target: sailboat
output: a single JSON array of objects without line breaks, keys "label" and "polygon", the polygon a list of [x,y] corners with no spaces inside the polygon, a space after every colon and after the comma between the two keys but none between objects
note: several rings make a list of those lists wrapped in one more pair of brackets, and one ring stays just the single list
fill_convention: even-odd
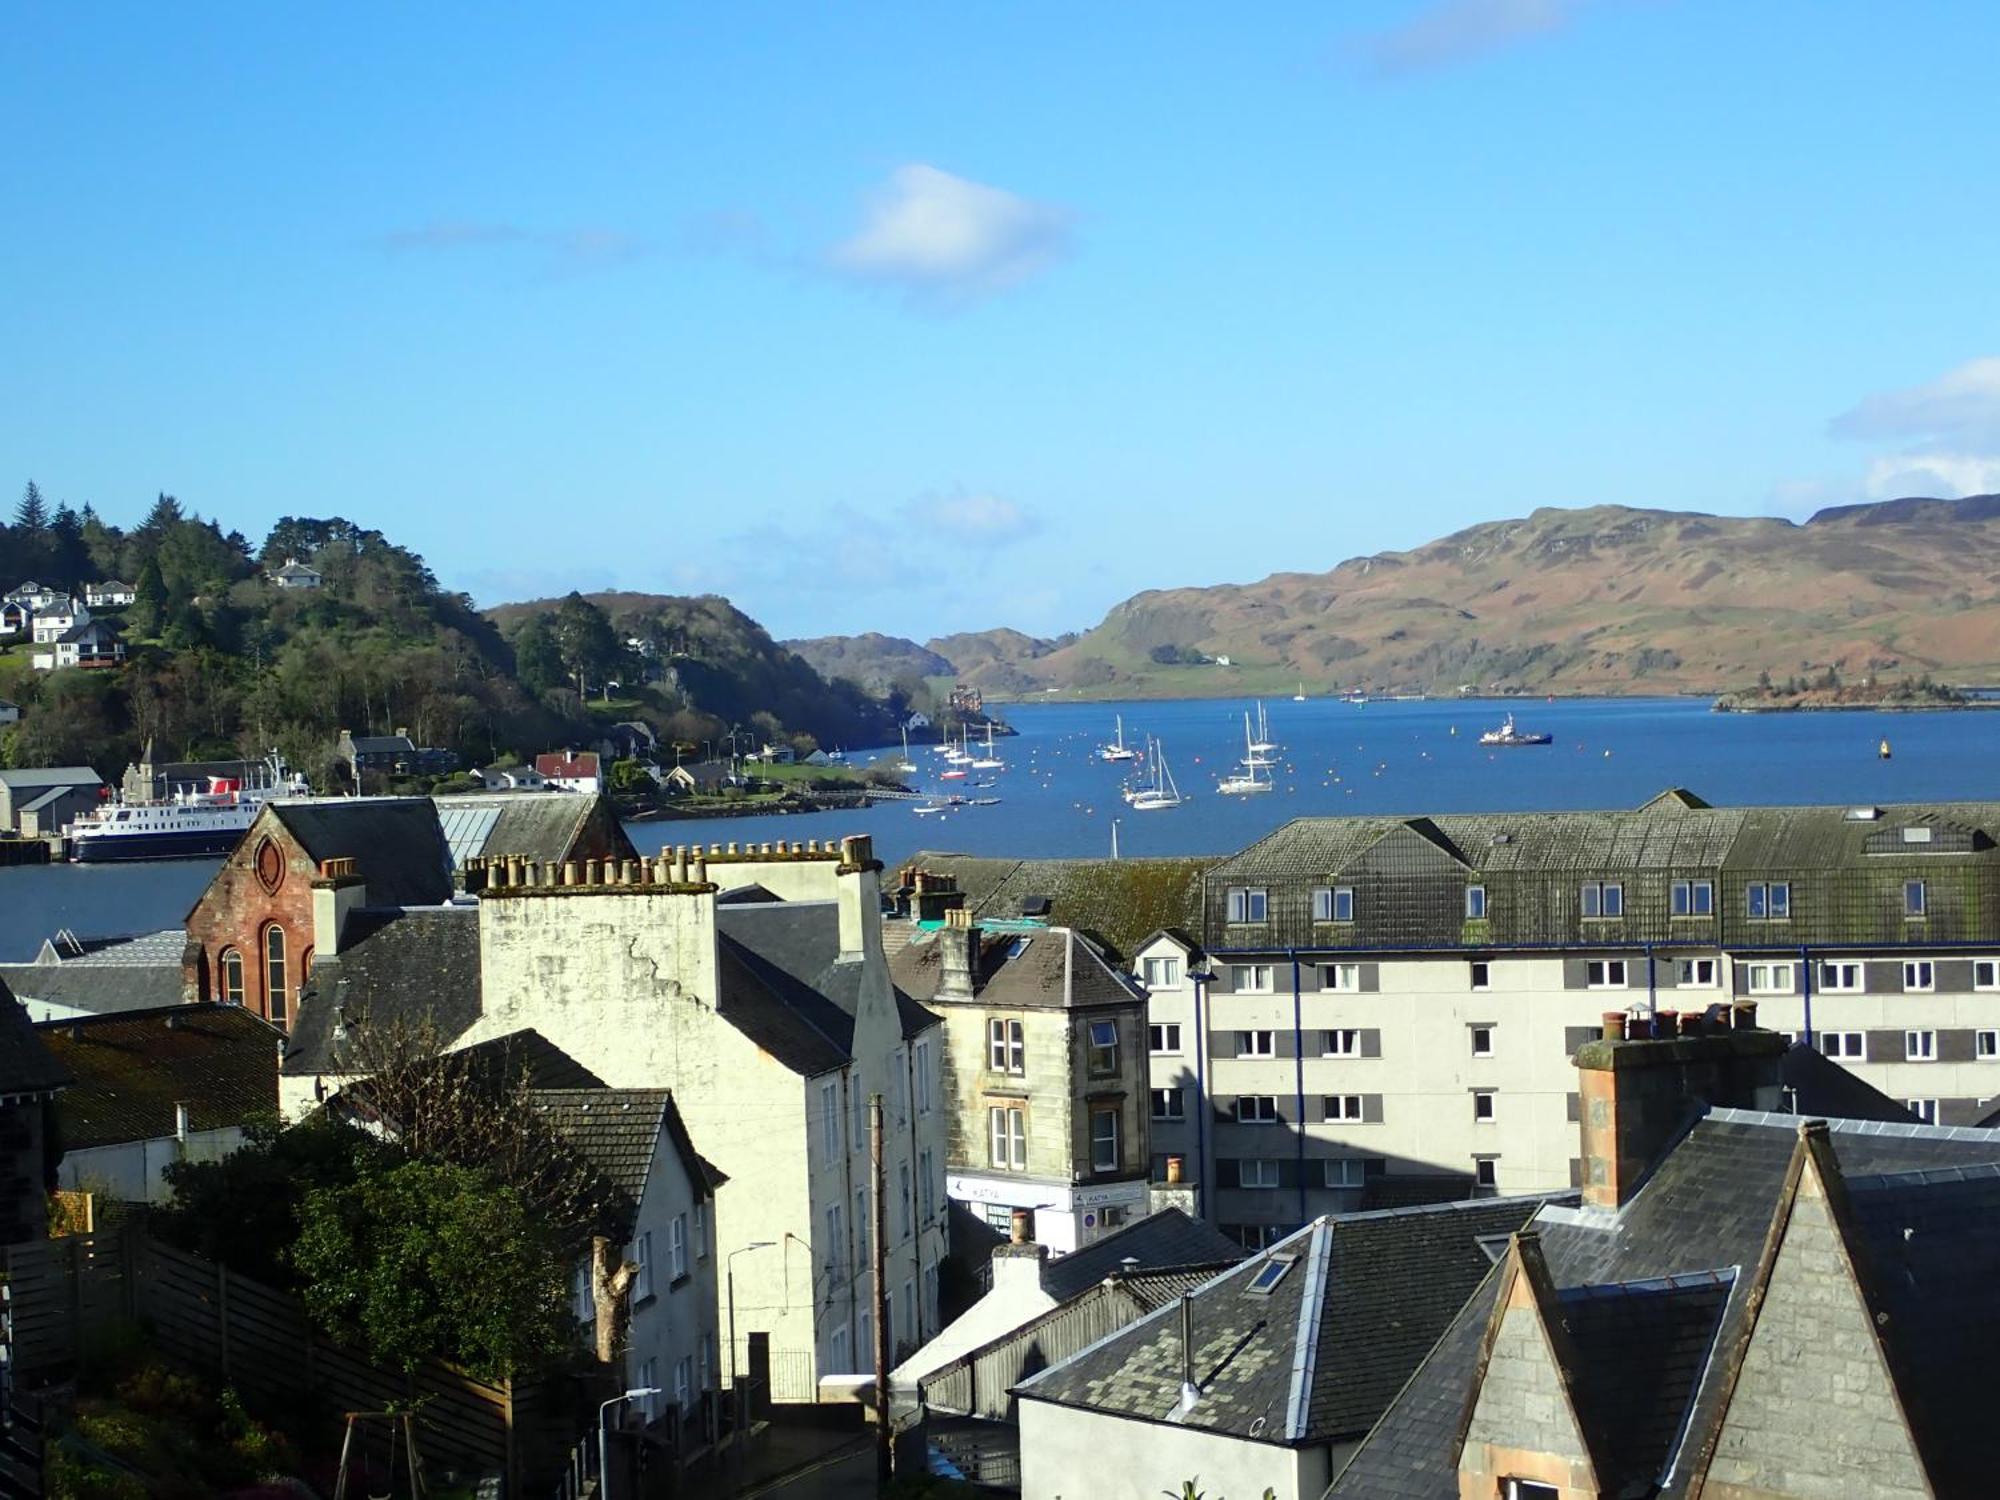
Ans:
[{"label": "sailboat", "polygon": [[1153,739],[1149,744],[1149,758],[1151,770],[1151,784],[1128,798],[1129,805],[1135,810],[1153,810],[1176,807],[1183,801],[1166,760],[1162,743]]},{"label": "sailboat", "polygon": [[1276,743],[1269,740],[1269,730],[1263,703],[1260,699],[1257,704],[1257,730],[1256,739],[1248,745],[1252,755],[1259,755],[1281,748]]},{"label": "sailboat", "polygon": [[1303,689],[1303,682],[1301,678],[1299,682],[1297,691],[1293,696],[1292,702],[1301,703],[1308,701]]},{"label": "sailboat", "polygon": [[1118,762],[1135,761],[1139,759],[1139,752],[1125,744],[1123,734],[1122,715],[1117,715],[1116,720],[1116,736],[1113,744],[1101,746],[1097,753],[1100,760],[1108,762]]},{"label": "sailboat", "polygon": [[1223,777],[1217,784],[1218,793],[1230,795],[1243,795],[1273,791],[1275,783],[1267,776],[1260,776],[1258,772],[1272,764],[1255,753],[1252,744],[1249,715],[1245,713],[1244,723],[1247,754],[1242,763],[1246,771]]},{"label": "sailboat", "polygon": [[961,736],[958,744],[947,749],[945,757],[948,763],[956,768],[973,764],[973,758],[965,747],[965,731],[961,727]]},{"label": "sailboat", "polygon": [[907,725],[902,730],[902,754],[899,760],[891,764],[889,769],[900,774],[911,774],[916,772],[917,768],[910,760],[909,756],[908,735]]},{"label": "sailboat", "polygon": [[1004,762],[996,756],[993,744],[993,725],[989,719],[987,726],[985,753],[982,757],[973,760],[971,764],[974,769],[1004,769]]}]

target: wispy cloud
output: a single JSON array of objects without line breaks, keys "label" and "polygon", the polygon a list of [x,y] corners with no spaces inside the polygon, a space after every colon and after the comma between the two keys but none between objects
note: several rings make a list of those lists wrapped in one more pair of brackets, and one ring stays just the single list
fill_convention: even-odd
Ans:
[{"label": "wispy cloud", "polygon": [[957,493],[939,497],[925,497],[910,501],[902,509],[907,522],[934,531],[943,537],[999,545],[1026,539],[1040,529],[1040,519],[1013,501],[989,493]]},{"label": "wispy cloud", "polygon": [[1899,452],[1878,456],[1869,464],[1864,484],[1868,494],[1882,498],[1930,492],[1952,497],[2000,491],[2000,357],[1986,356],[1970,360],[1925,383],[1870,395],[1828,424],[1832,436],[1863,442],[1903,444]]},{"label": "wispy cloud", "polygon": [[1073,219],[1069,211],[921,163],[896,168],[887,182],[869,196],[859,228],[827,252],[827,262],[839,275],[902,291],[914,305],[935,310],[951,310],[1022,284],[1066,256],[1071,246]]},{"label": "wispy cloud", "polygon": [[380,235],[379,244],[387,251],[398,254],[444,254],[490,249],[518,251],[537,255],[545,269],[556,273],[605,269],[649,254],[654,246],[641,237],[623,231],[600,227],[583,227],[551,231],[532,230],[509,222],[441,220]]},{"label": "wispy cloud", "polygon": [[1585,0],[1430,0],[1400,24],[1354,38],[1354,48],[1367,70],[1383,76],[1401,75],[1472,60],[1563,29],[1584,9]]}]

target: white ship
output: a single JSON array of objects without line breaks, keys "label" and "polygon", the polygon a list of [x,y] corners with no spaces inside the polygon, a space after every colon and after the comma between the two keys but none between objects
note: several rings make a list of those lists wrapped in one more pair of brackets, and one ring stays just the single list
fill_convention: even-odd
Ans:
[{"label": "white ship", "polygon": [[307,784],[274,755],[266,764],[261,784],[247,785],[243,779],[211,776],[205,788],[182,787],[155,801],[107,804],[75,820],[64,831],[71,861],[106,862],[210,857],[228,853],[268,801],[309,795]]}]

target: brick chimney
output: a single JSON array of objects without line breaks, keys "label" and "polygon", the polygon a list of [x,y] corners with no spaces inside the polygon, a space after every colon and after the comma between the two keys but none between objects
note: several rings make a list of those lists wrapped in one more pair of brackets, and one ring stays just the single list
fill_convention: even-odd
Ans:
[{"label": "brick chimney", "polygon": [[1787,1045],[1780,1033],[1754,1029],[1739,1030],[1658,1040],[1601,1040],[1585,1044],[1576,1055],[1581,1097],[1580,1121],[1583,1198],[1588,1205],[1614,1209],[1629,1201],[1657,1160],[1677,1138],[1700,1105],[1766,1110],[1782,1109],[1781,1060]]},{"label": "brick chimney", "polygon": [[964,907],[965,895],[959,890],[955,876],[941,872],[917,871],[914,877],[911,899],[911,916],[918,921],[943,921],[950,910]]},{"label": "brick chimney", "polygon": [[937,934],[941,969],[935,997],[940,1000],[970,1001],[974,998],[979,935],[970,911],[961,906],[948,909],[944,915],[944,925]]}]

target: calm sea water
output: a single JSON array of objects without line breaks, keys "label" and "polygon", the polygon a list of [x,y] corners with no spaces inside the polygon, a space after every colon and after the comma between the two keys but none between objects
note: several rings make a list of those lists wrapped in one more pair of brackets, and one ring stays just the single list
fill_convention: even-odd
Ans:
[{"label": "calm sea water", "polygon": [[[1631,807],[1669,786],[1685,786],[1714,803],[1865,802],[2000,798],[2000,712],[1725,715],[1696,700],[1450,701],[1348,703],[1267,701],[1270,738],[1280,743],[1275,792],[1244,798],[1217,795],[1214,783],[1243,755],[1243,703],[1222,700],[1011,706],[1004,713],[1021,734],[997,743],[1007,767],[987,790],[937,780],[945,763],[926,746],[911,746],[923,788],[1001,799],[999,804],[920,818],[899,802],[853,812],[639,824],[629,830],[644,853],[670,843],[874,836],[878,853],[890,862],[921,848],[1012,855],[1107,855],[1114,821],[1126,856],[1222,852],[1242,846],[1289,818],[1318,814]],[[27,958],[45,935],[65,925],[84,936],[176,926],[211,876],[213,861],[155,865],[0,869],[0,960]],[[1177,809],[1134,813],[1117,795],[1128,772],[1095,758],[1122,712],[1130,745],[1158,735],[1186,801]],[[1488,750],[1476,741],[1510,709],[1521,727],[1553,733],[1552,747]],[[1876,746],[1886,736],[1895,754],[1881,761]]]}]

